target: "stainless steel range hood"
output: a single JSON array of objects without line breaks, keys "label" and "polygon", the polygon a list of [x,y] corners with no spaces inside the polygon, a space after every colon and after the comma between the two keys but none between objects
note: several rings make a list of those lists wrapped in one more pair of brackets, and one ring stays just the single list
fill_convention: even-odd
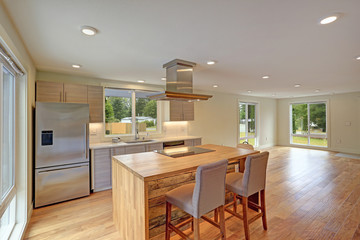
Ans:
[{"label": "stainless steel range hood", "polygon": [[193,69],[196,65],[196,63],[178,59],[175,59],[163,65],[163,68],[166,68],[166,91],[160,94],[157,94],[149,97],[152,99],[159,100],[165,100],[188,101],[203,100],[207,100],[213,96],[209,95],[197,94],[193,93]]}]

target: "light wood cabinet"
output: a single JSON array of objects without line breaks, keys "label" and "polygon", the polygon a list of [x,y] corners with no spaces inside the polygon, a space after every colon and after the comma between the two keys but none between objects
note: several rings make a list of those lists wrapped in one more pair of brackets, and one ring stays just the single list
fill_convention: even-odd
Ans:
[{"label": "light wood cabinet", "polygon": [[170,121],[193,121],[194,119],[194,102],[171,101],[170,101]]},{"label": "light wood cabinet", "polygon": [[110,189],[112,185],[111,184],[111,150],[110,148],[106,148],[104,149],[98,149],[92,150],[93,152],[92,156],[93,158],[92,162],[93,164],[93,187],[94,192]]},{"label": "light wood cabinet", "polygon": [[87,86],[87,92],[89,108],[90,116],[90,122],[92,123],[99,122],[103,122],[103,118],[104,114],[103,109],[104,102],[103,91],[103,87],[99,86],[89,86],[91,85]]},{"label": "light wood cabinet", "polygon": [[146,147],[146,151],[149,152],[157,150],[162,150],[163,148],[163,143],[154,143],[152,144],[147,144]]},{"label": "light wood cabinet", "polygon": [[125,146],[125,154],[129,154],[138,153],[145,152],[145,145],[133,145],[131,146]]},{"label": "light wood cabinet", "polygon": [[103,122],[103,105],[104,101],[103,94],[103,87],[99,86],[90,86],[77,84],[65,83],[50,82],[42,81],[37,81],[36,97],[36,101],[45,102],[57,102],[80,103],[88,103],[89,107],[90,123]]},{"label": "light wood cabinet", "polygon": [[88,103],[88,87],[87,85],[83,85],[75,84],[64,83],[64,101],[62,102],[73,103]]},{"label": "light wood cabinet", "polygon": [[125,147],[114,147],[116,148],[112,148],[112,156],[120,155],[125,154]]},{"label": "light wood cabinet", "polygon": [[42,102],[63,102],[63,83],[51,82],[37,81],[36,84],[36,100]]}]

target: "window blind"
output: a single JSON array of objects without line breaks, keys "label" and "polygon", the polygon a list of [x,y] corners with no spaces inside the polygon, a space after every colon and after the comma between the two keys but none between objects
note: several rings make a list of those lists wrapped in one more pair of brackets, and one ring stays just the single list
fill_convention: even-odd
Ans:
[{"label": "window blind", "polygon": [[7,53],[1,45],[0,46],[0,57],[6,61],[9,67],[11,67],[18,75],[23,76],[24,74],[24,73],[18,66],[14,61],[8,53],[7,55]]}]

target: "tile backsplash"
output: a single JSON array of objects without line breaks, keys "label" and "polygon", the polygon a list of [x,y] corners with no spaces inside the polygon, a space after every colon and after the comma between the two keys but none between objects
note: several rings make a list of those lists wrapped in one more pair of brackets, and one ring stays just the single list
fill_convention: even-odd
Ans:
[{"label": "tile backsplash", "polygon": [[[150,138],[170,137],[183,136],[187,136],[188,134],[188,122],[184,121],[180,122],[163,122],[162,126],[162,130],[161,133],[152,134],[148,137]],[[104,130],[104,123],[90,123],[89,126],[89,130],[90,144],[105,142],[111,142],[112,138],[110,137],[105,137]],[[129,140],[133,138],[133,136],[129,136],[125,137],[124,135],[123,139],[129,139]],[[144,133],[140,133],[140,136],[146,136],[146,134]]]}]

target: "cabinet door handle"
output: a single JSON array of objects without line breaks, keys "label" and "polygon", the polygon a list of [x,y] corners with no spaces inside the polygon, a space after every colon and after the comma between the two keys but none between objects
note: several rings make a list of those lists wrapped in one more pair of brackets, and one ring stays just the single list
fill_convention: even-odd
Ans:
[{"label": "cabinet door handle", "polygon": [[62,102],[62,92],[60,90],[60,102]]},{"label": "cabinet door handle", "polygon": [[67,93],[65,91],[65,101],[63,102],[67,102]]}]

